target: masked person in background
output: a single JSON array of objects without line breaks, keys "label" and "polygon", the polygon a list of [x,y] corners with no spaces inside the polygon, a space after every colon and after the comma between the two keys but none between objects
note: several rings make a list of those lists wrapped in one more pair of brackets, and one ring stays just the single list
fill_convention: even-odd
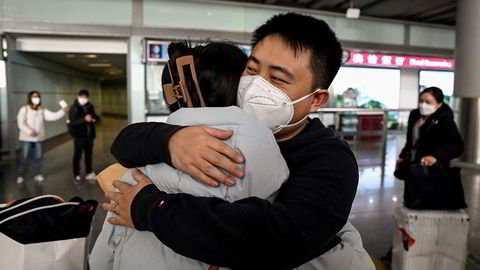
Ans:
[{"label": "masked person in background", "polygon": [[96,135],[95,125],[99,119],[99,115],[96,115],[94,105],[89,102],[89,92],[83,88],[79,92],[76,100],[72,106],[69,113],[69,120],[68,125],[70,134],[73,136],[74,140],[73,173],[74,171],[74,183],[81,183],[80,168],[80,162],[83,152],[85,153],[86,179],[89,180],[96,180],[96,175],[92,168],[92,154],[94,142]]},{"label": "masked person in background", "polygon": [[431,166],[438,163],[446,168],[450,167],[450,161],[462,154],[464,146],[463,141],[454,120],[453,112],[449,106],[443,102],[444,96],[442,90],[436,87],[430,87],[423,90],[419,97],[419,108],[412,111],[409,116],[406,143],[400,154],[397,164],[404,162],[415,163],[419,163],[424,166]]},{"label": "masked person in background", "polygon": [[22,146],[22,150],[19,159],[17,182],[19,184],[23,183],[26,173],[29,156],[33,156],[32,163],[32,168],[35,181],[41,182],[45,180],[41,172],[43,159],[43,151],[42,144],[46,137],[45,128],[45,121],[54,121],[58,120],[64,116],[67,109],[59,110],[55,112],[52,112],[41,105],[41,94],[37,91],[32,91],[28,93],[27,100],[27,104],[20,109],[17,116],[17,122],[19,130],[19,139]]}]

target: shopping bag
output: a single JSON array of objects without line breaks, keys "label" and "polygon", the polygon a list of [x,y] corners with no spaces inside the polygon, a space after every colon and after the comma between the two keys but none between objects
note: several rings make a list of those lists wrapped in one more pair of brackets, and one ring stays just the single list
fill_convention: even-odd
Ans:
[{"label": "shopping bag", "polygon": [[85,261],[85,244],[90,231],[92,219],[98,204],[96,201],[84,201],[77,197],[67,202],[55,195],[45,195],[16,201],[0,208],[0,269],[25,270],[29,269],[36,270],[84,269]]},{"label": "shopping bag", "polygon": [[85,248],[86,238],[81,238],[30,244],[22,244],[10,238],[4,234],[0,232],[0,269],[19,270],[83,270],[85,261]]}]

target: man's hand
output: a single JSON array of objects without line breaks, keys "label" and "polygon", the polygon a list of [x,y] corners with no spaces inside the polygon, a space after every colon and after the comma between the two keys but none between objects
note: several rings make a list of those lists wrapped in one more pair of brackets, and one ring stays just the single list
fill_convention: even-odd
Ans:
[{"label": "man's hand", "polygon": [[139,170],[135,169],[132,173],[133,179],[138,182],[133,186],[123,182],[119,181],[114,181],[113,185],[120,191],[118,192],[110,192],[106,193],[106,199],[110,201],[110,203],[103,203],[103,209],[114,213],[118,216],[112,217],[108,219],[108,222],[114,225],[120,225],[128,227],[134,228],[133,221],[132,222],[130,211],[132,202],[136,195],[146,186],[152,184],[152,181]]},{"label": "man's hand", "polygon": [[244,159],[242,155],[222,141],[231,137],[233,133],[229,131],[199,126],[194,126],[181,129],[172,135],[169,141],[168,146],[173,166],[200,181],[211,186],[218,186],[219,182],[229,185],[234,185],[236,180],[231,176],[226,176],[219,168],[224,170],[237,177],[242,177],[244,174],[243,170],[238,167],[237,164],[243,163]]},{"label": "man's hand", "polygon": [[85,115],[84,120],[87,122],[91,122],[92,120],[92,116],[90,114],[86,114],[88,115]]},{"label": "man's hand", "polygon": [[37,137],[38,133],[36,131],[32,130],[30,134],[31,137]]},{"label": "man's hand", "polygon": [[437,159],[435,157],[431,156],[427,156],[423,157],[420,161],[421,165],[424,166],[430,166],[434,165],[437,161]]}]

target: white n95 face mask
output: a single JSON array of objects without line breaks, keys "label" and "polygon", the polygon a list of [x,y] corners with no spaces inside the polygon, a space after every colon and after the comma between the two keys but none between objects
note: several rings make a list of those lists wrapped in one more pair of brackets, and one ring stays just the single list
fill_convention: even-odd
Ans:
[{"label": "white n95 face mask", "polygon": [[260,76],[242,76],[240,79],[237,95],[237,103],[240,108],[248,114],[254,117],[269,128],[274,134],[287,127],[295,126],[305,120],[308,116],[308,114],[296,123],[289,124],[294,115],[294,104],[298,103],[308,98],[308,97],[321,90],[319,89],[309,94],[294,101],[291,101],[290,97],[282,91]]},{"label": "white n95 face mask", "polygon": [[424,102],[423,102],[419,104],[419,108],[420,114],[424,116],[428,116],[434,113],[437,109],[434,105],[431,105]]}]

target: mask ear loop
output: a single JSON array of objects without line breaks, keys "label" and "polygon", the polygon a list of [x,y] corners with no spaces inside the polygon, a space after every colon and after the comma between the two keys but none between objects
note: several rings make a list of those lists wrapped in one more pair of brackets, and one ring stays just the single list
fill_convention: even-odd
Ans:
[{"label": "mask ear loop", "polygon": [[200,91],[200,87],[199,86],[192,55],[190,55],[186,56],[180,57],[176,59],[177,68],[179,76],[180,82],[179,82],[185,95],[187,99],[187,103],[189,107],[193,107],[191,99],[189,94],[187,85],[183,68],[186,64],[190,67],[190,71],[192,76],[192,79],[194,83],[195,89],[198,95],[200,102],[200,106],[202,107],[206,107],[203,97]]},{"label": "mask ear loop", "polygon": [[[277,133],[283,129],[286,128],[292,127],[297,125],[304,121],[306,119],[307,119],[310,113],[306,115],[303,118],[298,121],[297,122],[284,125],[280,125],[276,127],[278,129],[272,133]],[[324,89],[318,89],[313,92],[307,95],[292,102],[292,104],[295,104],[300,102],[306,99],[310,96],[318,92],[324,92],[328,93],[328,90]]]}]

